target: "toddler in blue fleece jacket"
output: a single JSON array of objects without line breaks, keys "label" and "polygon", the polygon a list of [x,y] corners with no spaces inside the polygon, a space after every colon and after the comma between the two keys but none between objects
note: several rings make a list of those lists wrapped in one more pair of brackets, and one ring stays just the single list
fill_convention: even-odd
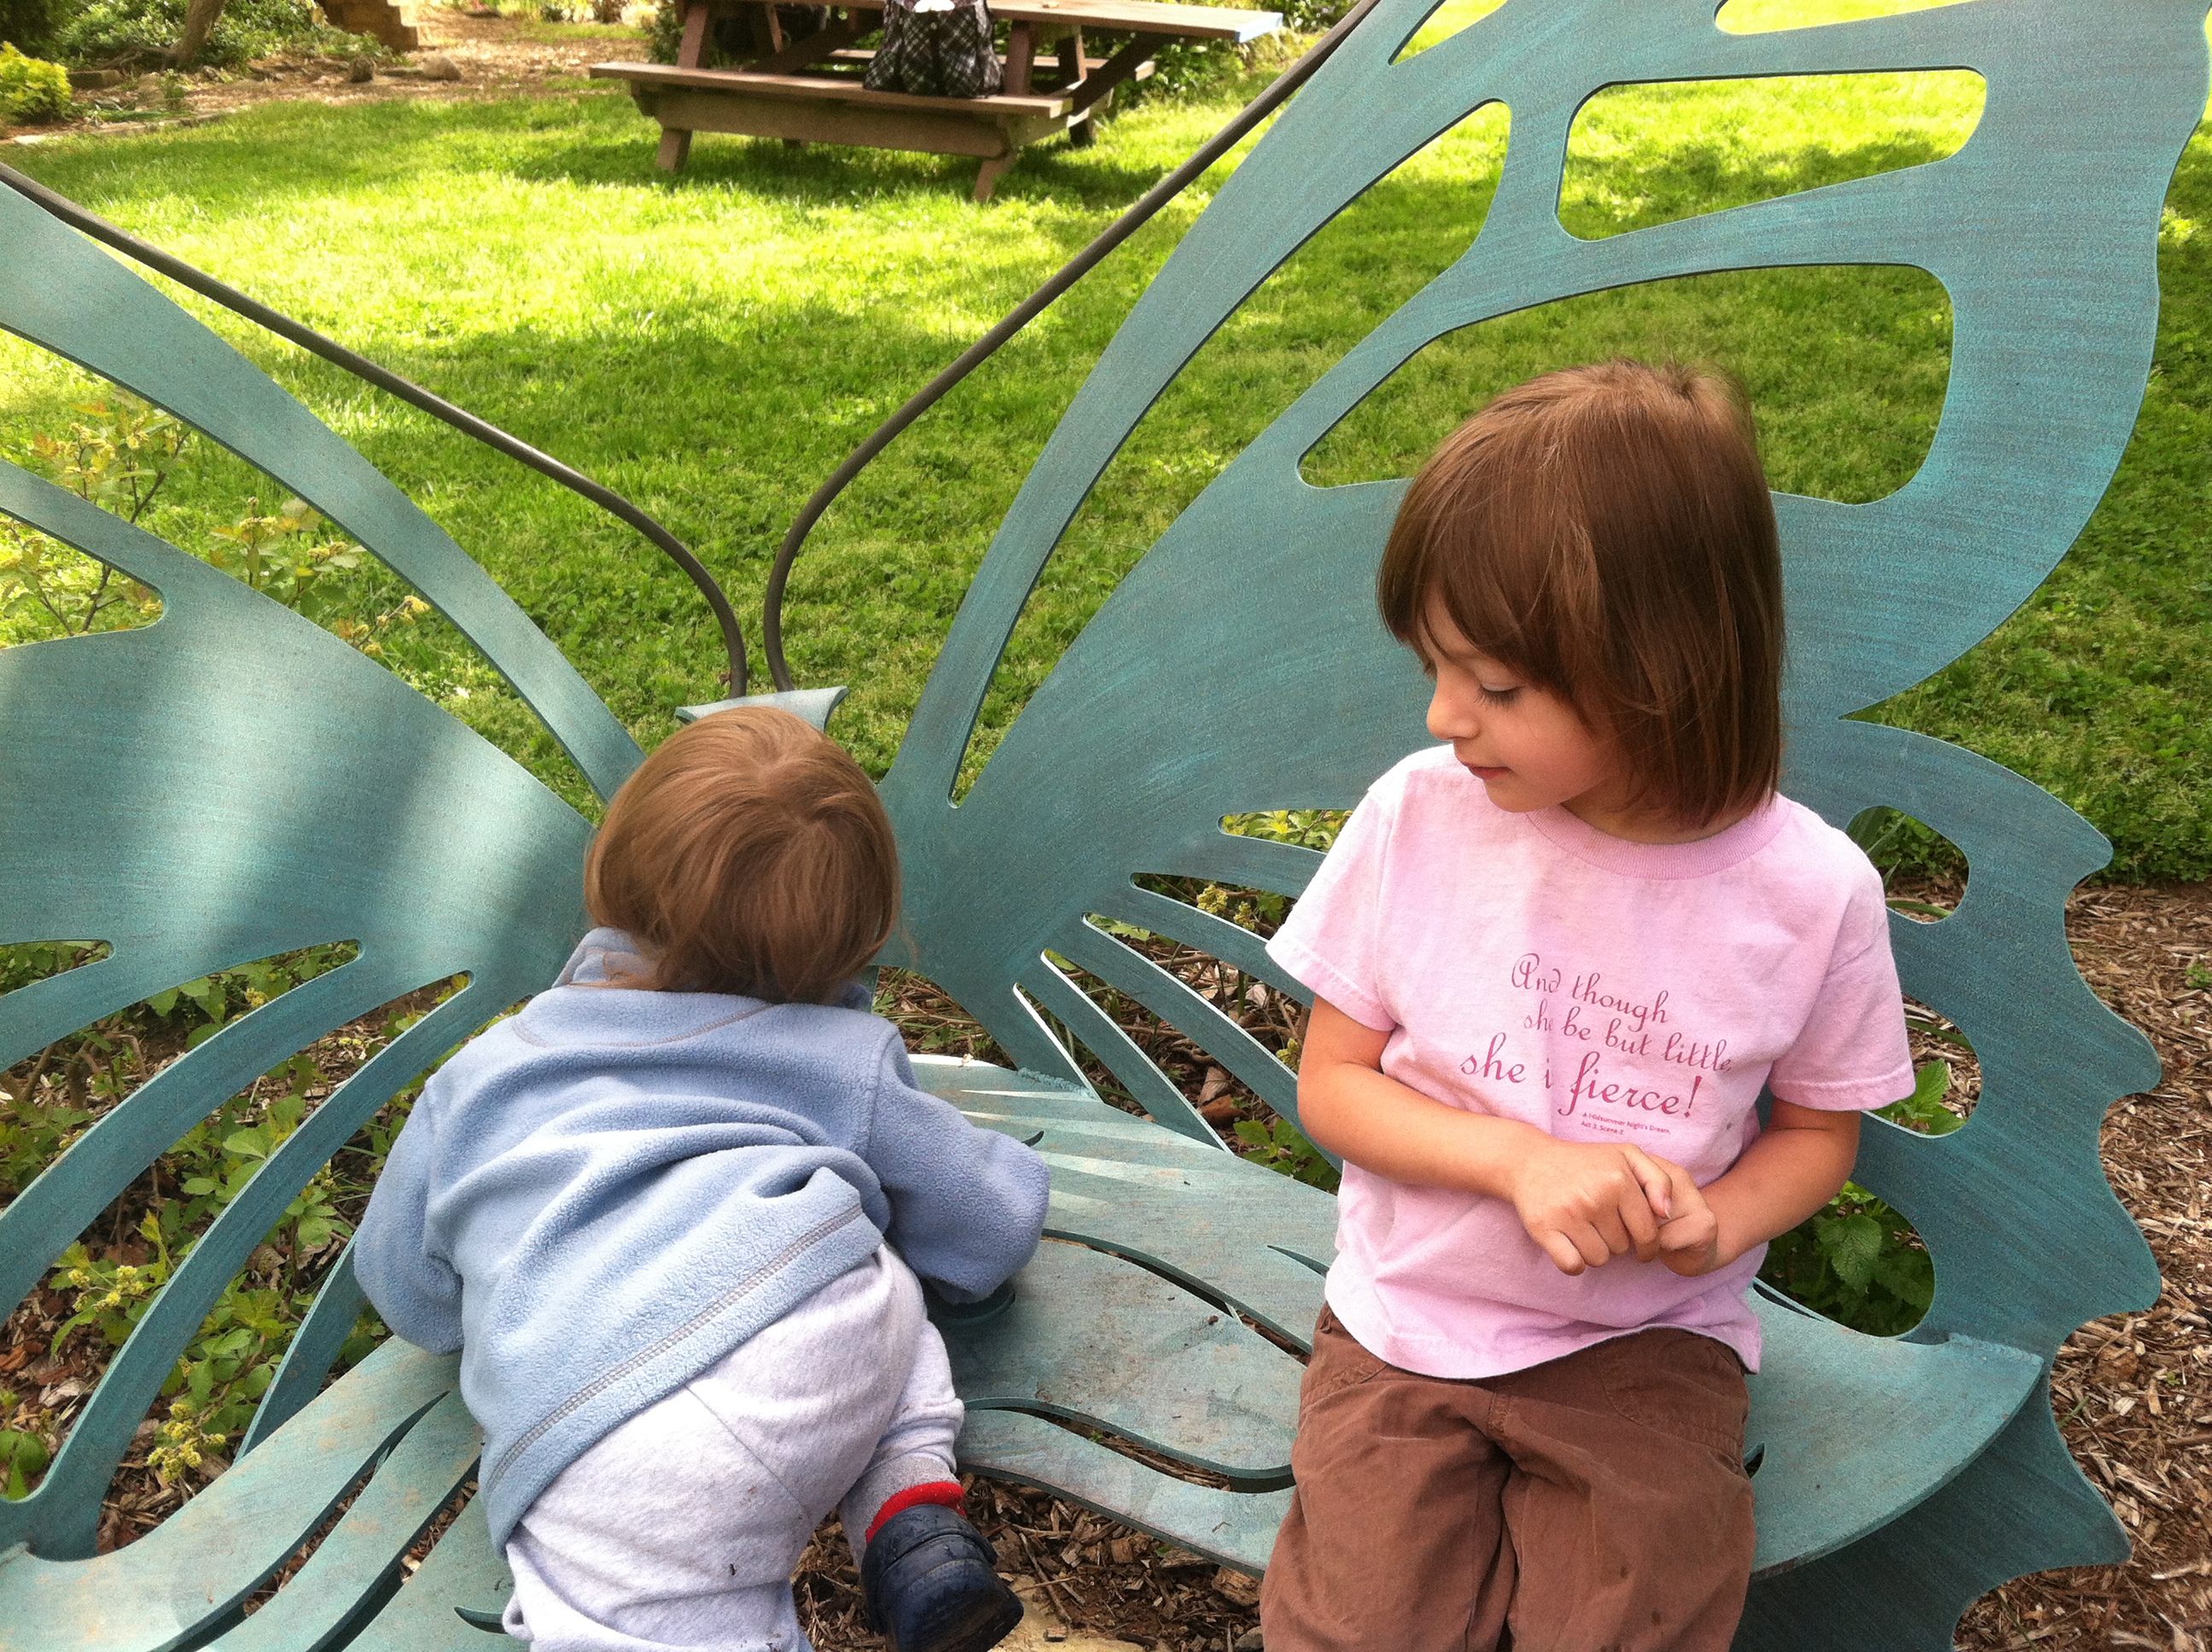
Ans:
[{"label": "toddler in blue fleece jacket", "polygon": [[461,1351],[461,1392],[485,1434],[479,1494],[516,1579],[506,1627],[544,1652],[652,1652],[672,1647],[805,1652],[789,1579],[815,1526],[837,1506],[860,1563],[870,1621],[899,1652],[982,1652],[1020,1618],[987,1544],[962,1515],[952,1449],[963,1416],[917,1273],[954,1303],[984,1299],[1028,1260],[1041,1236],[1048,1181],[1038,1156],[918,1089],[898,1036],[854,979],[889,935],[898,914],[897,856],[888,819],[866,776],[836,744],[785,712],[744,708],[705,718],[670,738],[616,795],[586,863],[586,900],[597,923],[554,987],[467,1045],[428,1082],[393,1149],[353,1248],[360,1281],[395,1332],[431,1351]]}]

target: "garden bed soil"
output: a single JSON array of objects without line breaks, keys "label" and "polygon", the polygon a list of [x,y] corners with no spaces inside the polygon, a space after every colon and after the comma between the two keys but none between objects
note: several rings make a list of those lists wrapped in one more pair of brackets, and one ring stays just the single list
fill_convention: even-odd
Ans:
[{"label": "garden bed soil", "polygon": [[[2094,989],[2156,1042],[2166,1071],[2160,1085],[2113,1108],[2104,1129],[2106,1160],[2117,1193],[2147,1233],[2166,1284],[2151,1310],[2097,1321],[2070,1339],[2057,1360],[2053,1400],[2069,1447],[2112,1500],[2136,1547],[2127,1565],[2049,1572],[2006,1586],[1973,1606],[1959,1631],[1958,1647],[1973,1652],[2141,1647],[2187,1652],[2212,1649],[2212,1240],[2206,1237],[2204,1158],[2212,1139],[2212,992],[2199,985],[2212,969],[2212,885],[2089,889],[2070,902],[2068,925],[2077,959]],[[1253,1652],[1258,1618],[1252,1581],[1026,1488],[974,1483],[971,1509],[998,1546],[1000,1569],[1034,1606],[1021,1643],[1102,1652],[1133,1646],[1176,1652]],[[60,1293],[41,1290],[0,1328],[0,1368],[29,1407],[72,1411],[102,1362],[88,1332],[78,1332],[55,1358],[47,1345],[67,1308]],[[856,1577],[833,1521],[806,1552],[797,1585],[803,1621],[821,1652],[860,1652],[882,1644],[860,1624]],[[1127,1023],[1219,1123],[1265,1119],[1258,1102],[1132,1009]],[[888,980],[915,1047],[993,1054],[980,1030],[915,977]],[[137,1453],[118,1474],[100,1534],[102,1549],[129,1542],[183,1499],[185,1486],[161,1487]],[[1291,1029],[1282,1005],[1264,999],[1243,1006],[1256,1036],[1279,1048]],[[333,1080],[365,1054],[366,1023],[318,1053]],[[1916,891],[1948,905],[1955,890]]]}]

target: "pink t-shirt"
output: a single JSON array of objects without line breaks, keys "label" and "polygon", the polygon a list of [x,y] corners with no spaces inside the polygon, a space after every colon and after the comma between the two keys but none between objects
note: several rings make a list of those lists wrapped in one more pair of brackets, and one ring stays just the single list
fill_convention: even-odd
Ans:
[{"label": "pink t-shirt", "polygon": [[[1874,1109],[1909,1094],[1913,1079],[1880,877],[1855,845],[1807,808],[1784,798],[1705,841],[1674,845],[1639,844],[1603,834],[1559,806],[1516,816],[1492,805],[1482,784],[1440,746],[1407,757],[1374,784],[1268,951],[1295,977],[1360,1023],[1388,1033],[1383,1072],[1440,1102],[1528,1123],[1565,1141],[1626,1141],[1684,1167],[1701,1187],[1725,1173],[1757,1135],[1759,1091],[1808,1108]],[[1689,1279],[1628,1254],[1570,1278],[1528,1236],[1510,1202],[1458,1191],[1401,1185],[1347,1164],[1327,1298],[1351,1334],[1378,1357],[1429,1376],[1468,1379],[1519,1370],[1637,1329],[1672,1326],[1718,1338],[1757,1370],[1761,1335],[1746,1293],[1765,1247],[1710,1275]]]}]

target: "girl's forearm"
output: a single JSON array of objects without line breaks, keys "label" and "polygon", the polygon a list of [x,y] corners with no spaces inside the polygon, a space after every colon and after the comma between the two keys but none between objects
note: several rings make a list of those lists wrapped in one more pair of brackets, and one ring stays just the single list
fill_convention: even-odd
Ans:
[{"label": "girl's forearm", "polygon": [[1365,1170],[1404,1185],[1447,1187],[1497,1197],[1511,1197],[1507,1181],[1511,1169],[1537,1143],[1549,1139],[1528,1126],[1441,1103],[1375,1070],[1351,1061],[1302,1067],[1298,1085],[1299,1122],[1313,1140]]},{"label": "girl's forearm", "polygon": [[1776,1111],[1805,1117],[1806,1123],[1787,1122],[1778,1116],[1728,1172],[1704,1187],[1703,1193],[1718,1224],[1717,1266],[1724,1266],[1759,1245],[1792,1229],[1823,1207],[1845,1183],[1856,1161],[1859,1120],[1857,1113],[1819,1113],[1777,1102]]}]

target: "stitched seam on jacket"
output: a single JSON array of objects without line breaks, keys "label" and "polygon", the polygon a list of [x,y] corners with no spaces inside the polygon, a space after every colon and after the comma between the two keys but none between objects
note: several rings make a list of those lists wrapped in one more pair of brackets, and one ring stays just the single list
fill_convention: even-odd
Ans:
[{"label": "stitched seam on jacket", "polygon": [[[656,1038],[641,1040],[579,1039],[553,1042],[526,1026],[526,1011],[513,1019],[516,1036],[540,1048],[651,1048],[684,1042],[728,1027],[777,1005],[758,1003],[752,1007],[685,1031]],[[601,987],[603,983],[572,983],[579,991]]]},{"label": "stitched seam on jacket", "polygon": [[857,1206],[832,1220],[826,1221],[793,1242],[786,1249],[684,1323],[576,1392],[508,1449],[482,1483],[487,1495],[521,1454],[541,1439],[550,1430],[618,1381],[677,1346],[818,1241],[855,1219],[864,1219],[865,1212]]}]

